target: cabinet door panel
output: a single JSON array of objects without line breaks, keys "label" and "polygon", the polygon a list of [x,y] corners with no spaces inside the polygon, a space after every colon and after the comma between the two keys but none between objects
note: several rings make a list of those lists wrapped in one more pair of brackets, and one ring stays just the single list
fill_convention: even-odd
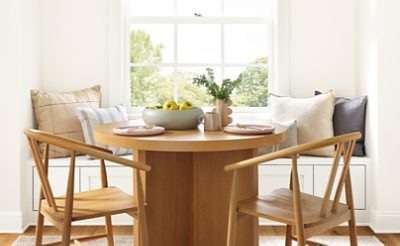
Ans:
[{"label": "cabinet door panel", "polygon": [[[288,188],[289,186],[291,170],[291,165],[259,165],[259,195],[266,194],[274,189],[281,188]],[[313,194],[313,166],[298,166],[299,182],[301,191],[306,193]],[[263,219],[259,219],[259,224],[262,225],[282,225],[282,224]]]},{"label": "cabinet door panel", "polygon": [[[115,186],[129,194],[133,194],[133,169],[128,167],[114,167],[106,167],[107,171],[108,185],[111,186]],[[81,167],[81,190],[84,191],[101,188],[101,184],[100,167]],[[114,225],[127,225],[132,224],[132,218],[127,215],[116,215],[111,217]],[[101,221],[97,223],[102,223],[101,219],[86,220],[85,222],[91,224],[91,223],[95,224],[97,221]]]},{"label": "cabinet door panel", "polygon": [[[291,169],[291,165],[259,165],[259,194],[265,194],[277,188],[288,188],[289,186]],[[300,185],[301,191],[306,193],[313,194],[313,166],[298,166],[299,181]]]},{"label": "cabinet door panel", "polygon": [[[115,186],[129,194],[133,194],[133,178],[132,180],[133,174],[133,169],[128,167],[106,167],[107,172],[108,184],[110,186]],[[101,188],[101,184],[100,167],[81,167],[81,190],[84,191]]]},{"label": "cabinet door panel", "polygon": [[[355,209],[366,209],[365,202],[365,165],[351,165],[350,170],[352,183],[354,204],[355,204]],[[322,196],[324,195],[331,169],[331,166],[316,165],[314,170],[315,172],[315,181],[314,185],[315,195]],[[337,183],[339,179],[342,170],[342,166],[339,166],[337,175],[335,180],[334,189],[333,193],[336,191]],[[340,201],[344,203],[346,202],[344,189],[343,188],[342,196]],[[331,199],[333,199],[335,194],[332,194]]]},{"label": "cabinet door panel", "polygon": [[[54,196],[66,195],[66,193],[68,178],[69,171],[69,167],[49,167],[49,172],[48,177]],[[33,170],[34,174],[33,183],[33,210],[37,211],[38,207],[38,200],[40,185],[40,181],[37,172],[36,168],[34,166]],[[79,181],[79,168],[75,168],[75,175],[74,186],[75,192],[80,192]]]}]

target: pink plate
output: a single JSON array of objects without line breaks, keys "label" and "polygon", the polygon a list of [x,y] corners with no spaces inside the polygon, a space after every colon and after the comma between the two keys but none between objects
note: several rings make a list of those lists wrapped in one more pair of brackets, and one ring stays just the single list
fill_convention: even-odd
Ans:
[{"label": "pink plate", "polygon": [[163,134],[165,132],[165,128],[157,126],[155,126],[152,128],[146,128],[146,126],[124,126],[126,127],[121,127],[113,128],[113,133],[118,135],[133,136],[147,136]]},{"label": "pink plate", "polygon": [[248,124],[238,124],[236,125],[230,125],[225,127],[224,130],[226,132],[236,134],[252,135],[263,134],[268,134],[273,133],[273,132],[275,129],[275,127],[266,125]]}]

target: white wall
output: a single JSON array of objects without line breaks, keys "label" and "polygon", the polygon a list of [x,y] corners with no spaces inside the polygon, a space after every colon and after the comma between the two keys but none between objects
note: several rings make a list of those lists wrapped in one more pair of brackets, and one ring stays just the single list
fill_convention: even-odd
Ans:
[{"label": "white wall", "polygon": [[368,95],[367,111],[366,118],[366,134],[365,138],[366,152],[368,156],[371,160],[369,168],[370,172],[367,177],[368,194],[367,203],[367,208],[372,212],[376,206],[376,189],[375,185],[376,180],[375,176],[377,167],[378,150],[377,146],[378,140],[378,95],[377,61],[376,32],[376,21],[375,0],[357,0],[357,76],[356,91],[357,95]]},{"label": "white wall", "polygon": [[[112,74],[108,74],[109,65],[114,66],[119,60],[114,57],[116,52],[110,52],[109,47],[113,47],[118,53],[120,43],[110,46],[108,32],[114,32],[119,23],[112,19],[109,12],[119,14],[115,4],[120,1],[96,0],[43,0],[43,86],[45,90],[58,91],[74,90],[100,83],[103,88],[103,105],[108,103],[109,91],[114,88],[108,88],[109,78],[119,84],[121,68],[112,68]],[[297,96],[312,96],[315,89],[326,91],[334,88],[338,96],[354,97],[356,72],[355,65],[355,0],[327,0],[323,1],[315,0],[291,0],[290,17],[291,29],[290,38],[290,94]],[[110,102],[119,102],[116,98]],[[109,57],[113,59],[109,63]],[[107,25],[112,22],[112,26]]]},{"label": "white wall", "polygon": [[30,88],[40,88],[40,35],[39,14],[40,0],[15,0],[0,2],[0,72],[0,90],[4,93],[0,98],[0,108],[3,116],[0,122],[0,169],[1,167],[0,178],[2,184],[0,188],[1,199],[0,206],[0,232],[21,232],[25,225],[24,214],[27,209],[26,183],[27,161],[29,154],[22,131],[25,127],[32,127],[32,115],[30,103]]},{"label": "white wall", "polygon": [[291,43],[290,50],[291,54],[290,63],[291,71],[290,78],[291,82],[290,87],[290,93],[294,96],[309,96],[313,95],[315,88],[324,91],[334,89],[337,95],[351,98],[355,96],[356,65],[355,40],[355,0],[291,0]]},{"label": "white wall", "polygon": [[378,229],[382,229],[382,222],[384,222],[386,228],[395,229],[400,233],[400,197],[393,194],[393,187],[400,187],[400,180],[397,175],[400,173],[400,166],[398,160],[398,151],[400,147],[398,140],[400,137],[400,132],[397,131],[400,118],[399,96],[400,85],[398,82],[400,78],[399,70],[400,66],[400,27],[396,24],[400,23],[400,15],[397,13],[400,8],[400,2],[396,0],[380,0],[376,1],[377,21],[377,51],[378,57],[377,61],[378,79],[378,108],[379,130],[377,146],[378,148],[378,157],[376,165],[376,200],[375,225]]},{"label": "white wall", "polygon": [[65,91],[76,90],[92,86],[98,84],[102,86],[103,103],[108,102],[108,0],[42,0],[43,4],[42,15],[43,43],[42,41],[43,55],[42,71],[43,79],[43,89],[50,91]]},{"label": "white wall", "polygon": [[11,230],[14,228],[20,228],[22,224],[21,217],[19,190],[20,190],[20,161],[19,157],[20,153],[19,137],[20,133],[18,124],[20,115],[19,109],[20,105],[18,101],[19,90],[18,86],[19,80],[19,68],[18,45],[19,27],[20,23],[17,17],[19,9],[19,1],[0,1],[0,30],[2,31],[0,41],[0,52],[1,56],[0,61],[0,87],[3,94],[0,98],[0,106],[2,114],[7,117],[7,121],[2,117],[0,123],[0,135],[2,140],[0,142],[0,166],[1,170],[8,170],[0,172],[0,179],[3,185],[0,186],[0,192],[2,199],[0,206],[0,221],[1,231]]},{"label": "white wall", "polygon": [[400,66],[400,29],[396,23],[400,23],[400,17],[397,11],[400,7],[400,2],[395,0],[359,0],[358,24],[359,28],[358,43],[359,47],[358,58],[358,81],[357,86],[359,93],[368,94],[369,98],[367,120],[367,151],[373,161],[371,182],[373,186],[371,197],[371,226],[375,232],[400,232],[400,198],[396,193],[395,189],[400,186],[398,175],[400,168],[397,155],[400,145],[396,139],[400,139],[400,134],[397,130],[400,112],[398,105],[398,92],[400,88],[400,84],[396,82],[400,80],[398,70]]}]

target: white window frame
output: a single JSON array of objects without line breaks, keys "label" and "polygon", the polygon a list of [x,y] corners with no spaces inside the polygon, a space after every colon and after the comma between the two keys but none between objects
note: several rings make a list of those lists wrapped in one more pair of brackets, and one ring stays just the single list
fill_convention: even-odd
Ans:
[{"label": "white window frame", "polygon": [[[175,21],[178,19],[185,24],[198,23],[202,24],[213,23],[217,21],[227,24],[247,23],[255,21],[261,23],[270,22],[274,39],[271,43],[272,45],[269,60],[271,63],[267,64],[269,71],[268,84],[270,92],[290,95],[290,0],[277,0],[277,4],[276,9],[277,17],[273,19],[266,17],[165,17],[127,17],[125,12],[126,6],[126,0],[109,0],[109,77],[109,84],[108,88],[109,92],[109,105],[120,103],[130,106],[130,67],[129,46],[130,26],[133,20],[134,24],[145,23],[162,23]],[[266,112],[266,107],[236,107],[233,114],[253,115],[256,117],[261,112]],[[136,110],[130,110],[129,114],[131,118],[140,118],[141,114],[141,107],[137,107]],[[190,66],[197,65],[206,65],[211,66],[211,63],[203,64],[194,64],[190,63]],[[252,64],[242,64],[245,66],[260,66]],[[204,107],[205,111],[211,108]],[[224,53],[224,48],[220,50]],[[178,64],[182,67],[182,62]],[[241,64],[233,64],[237,66]]]}]

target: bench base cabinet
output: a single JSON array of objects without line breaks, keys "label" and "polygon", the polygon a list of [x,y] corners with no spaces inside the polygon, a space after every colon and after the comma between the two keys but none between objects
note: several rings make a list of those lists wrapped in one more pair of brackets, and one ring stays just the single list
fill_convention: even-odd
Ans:
[{"label": "bench base cabinet", "polygon": [[[77,167],[75,171],[75,192],[81,192],[101,188],[101,184],[100,167]],[[129,194],[133,194],[133,173],[132,168],[116,166],[107,166],[107,172],[108,182],[109,186],[115,186],[128,193]],[[65,195],[66,193],[67,180],[69,168],[57,166],[55,167],[49,167],[49,182],[50,182],[55,196]],[[33,197],[32,210],[36,213],[38,206],[38,199],[40,183],[35,168],[33,168]],[[128,215],[117,215],[112,217],[112,221],[114,225],[132,225],[133,219]],[[104,219],[96,219],[88,220],[80,222],[76,222],[76,224],[95,225],[104,225]],[[31,218],[37,217],[36,215],[32,215]],[[30,223],[34,224],[35,220]]]},{"label": "bench base cabinet", "polygon": [[[69,171],[69,167],[49,167],[49,181],[51,185],[54,197],[66,194],[68,178]],[[33,192],[32,207],[35,212],[38,208],[40,186],[39,177],[37,176],[37,172],[33,166],[32,170],[34,175],[33,180]],[[79,182],[80,182],[79,172],[79,168],[75,168],[75,181],[74,179],[75,192],[80,192]]]},{"label": "bench base cabinet", "polygon": [[[366,185],[365,173],[366,175],[365,169],[365,165],[352,165],[350,168],[351,177],[353,192],[354,205],[356,210],[362,210],[366,209],[366,190],[365,183]],[[322,196],[325,192],[325,188],[327,184],[330,173],[331,168],[329,166],[325,166],[315,165],[314,168],[314,172],[319,175],[314,175],[314,194],[318,196]],[[342,171],[342,166],[339,166],[338,170],[338,174],[335,181],[334,187],[337,187],[337,183],[339,179],[339,175]],[[343,191],[340,201],[345,203],[345,191]],[[334,197],[334,192],[330,198],[333,199]]]},{"label": "bench base cabinet", "polygon": [[[324,193],[331,167],[331,162],[330,158],[309,158],[304,159],[300,157],[298,171],[301,190],[307,193],[322,196]],[[288,187],[289,185],[291,168],[290,159],[283,159],[278,161],[266,164],[259,165],[259,195],[265,194],[274,189],[281,187]],[[357,221],[360,225],[368,222],[368,209],[366,197],[367,191],[367,167],[368,161],[362,161],[364,158],[358,158],[350,167]],[[75,192],[93,189],[101,188],[100,169],[96,160],[91,161],[85,160],[83,165],[77,165],[75,172]],[[133,173],[131,168],[119,166],[108,165],[107,170],[109,186],[116,186],[128,193],[133,195]],[[67,159],[63,162],[59,159],[54,167],[50,162],[49,173],[49,178],[55,196],[65,195],[67,181],[69,160]],[[31,161],[32,192],[30,201],[32,205],[29,216],[30,224],[35,224],[38,204],[38,197],[40,184],[33,164]],[[127,215],[113,216],[113,225],[132,225],[132,218]],[[104,225],[104,219],[94,219],[75,224],[80,225]],[[266,220],[260,219],[260,225],[274,225],[278,224]],[[340,167],[338,174],[340,173],[342,167]],[[341,201],[344,201],[344,193]]]}]

